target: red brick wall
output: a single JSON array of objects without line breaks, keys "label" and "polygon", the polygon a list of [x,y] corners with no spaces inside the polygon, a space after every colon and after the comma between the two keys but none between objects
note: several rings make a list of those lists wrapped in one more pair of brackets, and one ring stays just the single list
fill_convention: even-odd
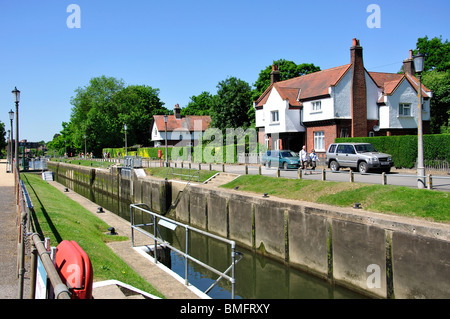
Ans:
[{"label": "red brick wall", "polygon": [[354,39],[354,42],[351,48],[351,63],[353,64],[352,85],[351,108],[352,122],[351,137],[367,136],[367,98],[365,76],[365,71],[363,61],[363,49],[359,44],[359,40]]}]

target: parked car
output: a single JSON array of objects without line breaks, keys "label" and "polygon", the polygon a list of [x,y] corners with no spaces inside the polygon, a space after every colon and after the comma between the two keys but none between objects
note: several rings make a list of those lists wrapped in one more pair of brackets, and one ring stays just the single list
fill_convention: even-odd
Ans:
[{"label": "parked car", "polygon": [[269,150],[263,155],[262,160],[262,164],[268,168],[273,167],[277,167],[285,169],[292,168],[300,168],[300,161],[297,153],[289,150]]},{"label": "parked car", "polygon": [[393,167],[394,163],[390,154],[381,153],[377,151],[373,145],[369,143],[332,143],[329,147],[326,153],[326,165],[333,171],[337,171],[341,168],[349,168],[362,173],[366,173],[370,171],[379,171],[390,172],[391,167]]}]

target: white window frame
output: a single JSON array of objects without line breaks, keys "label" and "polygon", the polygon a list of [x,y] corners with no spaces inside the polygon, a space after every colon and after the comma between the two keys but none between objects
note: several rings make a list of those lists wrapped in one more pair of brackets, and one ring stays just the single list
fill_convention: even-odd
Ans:
[{"label": "white window frame", "polygon": [[325,151],[325,135],[324,131],[315,131],[314,134],[314,147],[315,151]]},{"label": "white window frame", "polygon": [[[410,117],[412,116],[411,109],[411,104],[409,103],[399,103],[398,116],[403,117]],[[408,110],[408,114],[405,114],[405,110]]]},{"label": "white window frame", "polygon": [[270,117],[271,123],[279,123],[279,111],[277,110],[275,110],[270,112]]},{"label": "white window frame", "polygon": [[321,101],[315,101],[311,103],[312,107],[312,113],[315,112],[320,112],[322,111],[321,106]]}]

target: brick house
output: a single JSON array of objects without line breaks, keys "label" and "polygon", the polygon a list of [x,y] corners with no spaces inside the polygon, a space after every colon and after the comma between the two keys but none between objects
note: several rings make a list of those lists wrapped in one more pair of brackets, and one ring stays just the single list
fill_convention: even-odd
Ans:
[{"label": "brick house", "polygon": [[[357,39],[353,39],[353,44],[350,50],[350,63],[280,82],[277,66],[273,66],[270,85],[254,104],[259,143],[263,144],[272,149],[289,149],[298,152],[303,145],[307,145],[307,150],[315,149],[317,153],[324,153],[329,145],[339,137],[383,136],[395,135],[417,134],[418,90],[418,80],[415,75],[411,49],[408,59],[403,62],[404,74],[369,72],[365,69],[363,61],[363,50]],[[424,134],[429,133],[430,103],[432,92],[422,85],[422,94],[424,103],[422,113]]]}]

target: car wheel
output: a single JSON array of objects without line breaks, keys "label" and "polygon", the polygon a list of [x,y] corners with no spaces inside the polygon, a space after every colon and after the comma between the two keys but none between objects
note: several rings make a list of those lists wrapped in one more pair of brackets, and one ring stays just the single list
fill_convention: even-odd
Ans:
[{"label": "car wheel", "polygon": [[288,169],[288,164],[289,163],[285,162],[283,164],[283,169],[286,170]]},{"label": "car wheel", "polygon": [[367,163],[365,162],[360,162],[358,166],[359,172],[362,173],[367,173],[368,169]]},{"label": "car wheel", "polygon": [[335,172],[339,171],[339,164],[335,161],[331,161],[330,163],[330,167],[333,172]]}]

